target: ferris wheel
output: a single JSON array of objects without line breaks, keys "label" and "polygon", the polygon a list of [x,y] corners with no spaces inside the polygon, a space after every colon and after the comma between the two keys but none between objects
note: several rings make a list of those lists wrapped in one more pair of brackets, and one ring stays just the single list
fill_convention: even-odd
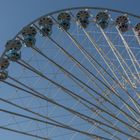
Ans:
[{"label": "ferris wheel", "polygon": [[140,140],[140,52],[140,17],[130,13],[110,9],[94,7],[79,7],[66,9],[50,13],[40,17],[26,26],[14,37],[5,44],[5,49],[0,59],[0,130],[16,133],[21,137],[26,136],[26,140],[37,140],[41,139],[46,140]]}]

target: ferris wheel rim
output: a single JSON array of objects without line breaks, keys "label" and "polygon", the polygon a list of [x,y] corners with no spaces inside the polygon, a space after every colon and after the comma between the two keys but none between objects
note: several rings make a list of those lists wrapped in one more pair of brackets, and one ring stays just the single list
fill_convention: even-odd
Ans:
[{"label": "ferris wheel rim", "polygon": [[[22,27],[22,29],[20,29],[20,30],[12,39],[12,40],[16,39],[19,34],[21,34],[23,28],[31,25],[36,22],[43,17],[49,16],[60,12],[74,10],[85,9],[87,9],[92,10],[90,9],[97,10],[107,10],[112,12],[126,14],[136,18],[140,18],[140,16],[135,14],[133,14],[129,12],[127,12],[120,10],[109,8],[99,7],[85,6],[80,6],[82,7],[78,7],[66,8],[54,11],[55,12],[50,12],[39,17],[32,21],[28,24]],[[6,50],[5,48],[3,52],[0,56],[0,59],[2,59],[5,54]]]}]

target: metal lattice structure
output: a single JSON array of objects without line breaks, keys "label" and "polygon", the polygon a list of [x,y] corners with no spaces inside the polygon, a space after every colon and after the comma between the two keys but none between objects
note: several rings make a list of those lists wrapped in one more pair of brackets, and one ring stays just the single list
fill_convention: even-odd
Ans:
[{"label": "metal lattice structure", "polygon": [[14,38],[6,43],[4,51],[0,59],[0,115],[2,119],[0,121],[0,129],[14,132],[23,135],[29,136],[30,139],[59,140],[140,140],[140,97],[139,93],[140,89],[140,40],[140,26],[139,19],[140,17],[126,12],[103,8],[89,7],[81,7],[62,10],[42,16],[23,28]]}]

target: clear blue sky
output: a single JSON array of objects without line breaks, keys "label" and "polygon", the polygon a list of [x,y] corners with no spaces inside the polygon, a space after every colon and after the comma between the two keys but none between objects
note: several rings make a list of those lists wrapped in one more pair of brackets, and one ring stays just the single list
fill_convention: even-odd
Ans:
[{"label": "clear blue sky", "polygon": [[[129,12],[135,14],[140,15],[140,0],[0,0],[0,54],[3,52],[4,48],[5,42],[10,39],[24,26],[33,20],[47,13],[66,8],[75,7],[85,6],[102,7],[120,10]],[[4,132],[5,131],[0,130],[0,140],[9,140],[9,136],[7,136],[8,133]],[[22,138],[18,135],[11,133],[9,133],[9,135],[15,136],[15,138],[11,138],[11,140],[22,140]],[[22,136],[24,140],[27,140],[26,137]]]}]

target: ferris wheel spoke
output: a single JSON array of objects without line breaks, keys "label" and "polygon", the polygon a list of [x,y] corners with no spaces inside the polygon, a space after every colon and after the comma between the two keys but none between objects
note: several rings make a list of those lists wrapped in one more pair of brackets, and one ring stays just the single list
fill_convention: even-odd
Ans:
[{"label": "ferris wheel spoke", "polygon": [[[98,52],[98,51],[102,58],[102,57],[106,64],[108,65],[109,69],[110,67],[108,62],[106,62],[105,58],[103,56],[100,52],[102,50],[103,53],[103,50],[100,48],[100,49],[98,49],[99,47],[95,44],[95,41],[93,41],[93,38],[90,37],[90,36],[85,29],[81,27],[83,30],[84,31],[88,38],[89,38],[89,39],[92,42],[93,46],[95,46],[96,49],[97,49]],[[119,86],[123,88],[120,82],[119,82],[119,80],[116,75],[114,74],[115,76],[118,79],[118,82],[119,82]],[[126,91],[124,88],[125,92],[128,92],[128,91]],[[108,57],[107,59],[109,59]],[[112,71],[112,69],[110,69]],[[117,71],[120,72],[120,71]],[[114,72],[111,72],[114,73]],[[138,94],[137,92],[135,91]],[[130,101],[130,98],[129,101]],[[104,54],[105,54],[105,53]],[[117,82],[116,82],[117,83]],[[115,84],[116,85],[116,84]],[[117,87],[117,86],[116,87]],[[133,88],[133,87],[132,87]]]},{"label": "ferris wheel spoke", "polygon": [[[93,74],[79,62],[70,54],[64,49],[55,41],[53,41],[55,40],[50,37],[48,37],[54,44],[54,45],[60,49],[65,55],[75,63],[76,63],[76,64],[78,67],[84,74],[90,78],[91,83],[92,81],[92,85],[93,84],[101,90],[101,88],[97,85],[93,79],[95,77],[91,78],[90,77],[91,76],[88,76],[88,72],[89,73],[93,76]],[[40,31],[41,31],[35,24],[34,26]],[[93,97],[93,94],[90,94],[91,97]],[[98,71],[98,74],[95,76],[97,77],[99,73]],[[106,93],[105,96],[107,96]]]},{"label": "ferris wheel spoke", "polygon": [[25,132],[13,129],[1,126],[0,125],[0,129],[7,130],[5,131],[10,131],[15,133],[22,134],[23,135],[32,137],[45,140],[52,140],[48,138],[35,135]]},{"label": "ferris wheel spoke", "polygon": [[[98,48],[100,47],[96,44],[94,39],[92,39],[94,38],[90,36],[88,32],[87,32],[85,28],[83,28],[78,20],[76,20],[76,19],[72,13],[70,13],[72,17],[73,17],[75,21],[80,27],[80,29],[81,27],[86,36],[92,44],[94,46],[92,47],[96,47],[95,48],[105,63],[111,71],[116,79],[117,79],[118,83],[120,81],[116,75],[113,70],[110,66],[109,64],[103,56],[101,52],[104,51],[100,48]],[[104,52],[104,54],[105,54],[105,53]],[[107,56],[107,55],[106,54],[106,56]]]},{"label": "ferris wheel spoke", "polygon": [[[111,62],[109,58],[102,49],[103,48],[99,48],[97,44],[96,45],[94,38],[93,40],[93,36],[92,38],[87,31],[81,26],[81,27],[83,30],[85,34],[89,40],[93,45],[102,58],[105,63],[113,74],[114,76],[117,80],[117,82],[115,82],[120,84],[118,85],[122,88],[123,88],[120,82],[120,81],[117,76],[114,72],[112,68],[111,68],[109,64],[113,65],[113,67],[115,67],[118,71],[116,72],[118,72],[125,78],[124,76],[117,68],[113,63],[114,62]],[[109,62],[107,62],[108,59]],[[127,82],[127,79],[126,80]]]},{"label": "ferris wheel spoke", "polygon": [[[124,89],[119,81],[119,80],[113,71],[110,67],[109,65],[104,58],[100,52],[101,48],[100,49],[99,51],[98,49],[99,47],[98,46],[95,42],[94,40],[93,42],[93,38],[91,38],[89,34],[87,32],[80,24],[78,21],[76,21],[75,17],[71,14],[75,21],[80,25],[84,32],[87,37],[96,49],[97,51],[103,59],[113,74],[117,80],[117,82],[115,83],[119,84],[119,85],[127,94],[128,93],[128,96],[130,96],[131,101],[133,99],[129,93],[128,92],[129,91],[127,91]],[[112,77],[111,74],[110,76]],[[114,81],[114,78],[113,79]],[[115,81],[116,81],[116,80],[115,79]],[[138,94],[138,93],[137,92],[137,94]]]},{"label": "ferris wheel spoke", "polygon": [[[89,117],[85,115],[75,111],[63,106],[64,105],[61,105],[49,99],[49,101],[55,104],[56,104],[61,107],[71,112],[72,113],[76,114],[77,116],[86,121],[89,123],[90,123],[94,124],[95,123],[91,121],[94,121],[97,123],[102,124],[100,125],[104,125],[111,128],[112,129],[117,130],[115,131],[119,131],[119,132],[131,137],[130,135],[125,132],[122,131],[116,128],[112,128],[114,127],[108,125],[108,124],[103,123],[97,120],[95,121],[95,120],[95,119]],[[5,81],[3,81],[3,82],[8,84],[17,88],[21,88],[20,89],[25,91],[26,92],[31,93],[29,94],[34,94],[35,96],[39,96],[39,98],[44,99],[44,95],[43,97],[31,92],[17,86],[12,84]],[[89,119],[91,120],[87,120],[87,118]],[[100,137],[99,135],[98,137]],[[46,98],[45,99],[46,101]]]},{"label": "ferris wheel spoke", "polygon": [[[81,117],[84,119],[86,118]],[[78,115],[79,117],[79,114]],[[131,126],[130,125],[130,127],[131,127]],[[116,129],[116,128],[115,127],[115,129]]]},{"label": "ferris wheel spoke", "polygon": [[[139,45],[140,45],[140,41],[139,37],[136,32],[134,28],[132,28],[132,30],[134,34]],[[138,62],[137,64],[140,66]]]},{"label": "ferris wheel spoke", "polygon": [[120,81],[116,75],[113,70],[110,66],[108,62],[107,62],[103,56],[100,51],[101,51],[101,47],[100,50],[97,44],[96,45],[94,40],[93,42],[93,36],[91,39],[91,37],[85,29],[81,27],[83,30],[85,34],[93,45],[103,60],[113,74],[114,77],[116,78],[118,82]]},{"label": "ferris wheel spoke", "polygon": [[[80,52],[82,50],[82,53],[85,54],[84,52],[85,52],[85,49],[83,53],[83,48],[80,46],[80,44],[70,35],[71,34],[64,30],[64,31],[68,35],[68,37],[70,37],[71,40],[73,41],[75,45],[76,46],[80,49]],[[134,112],[137,112],[134,109],[132,109],[132,107],[130,105],[126,105],[129,106],[127,107],[129,110],[134,115],[133,112],[131,110],[133,110]],[[123,102],[127,104],[123,99],[120,98],[119,96],[111,89],[112,92],[115,93],[115,94],[119,98],[124,101]],[[88,54],[88,56],[90,56],[90,58],[92,58],[93,59],[93,57],[91,55]],[[59,23],[52,17],[55,21],[60,26]],[[104,76],[102,75],[102,78],[104,78],[108,84],[107,80],[104,78]],[[86,57],[89,60],[89,58],[87,56]],[[86,54],[87,54],[87,51],[86,51]],[[132,97],[131,99],[133,99]],[[91,61],[90,62],[92,63]],[[135,103],[138,104],[138,103]],[[85,56],[85,55],[84,55]],[[94,65],[93,65],[94,66]],[[135,102],[135,101],[134,101]],[[128,107],[129,107],[129,108]],[[131,108],[131,109],[130,109]]]},{"label": "ferris wheel spoke", "polygon": [[[36,115],[42,118],[52,121],[54,123],[49,122],[51,123],[47,122],[47,123],[53,125],[57,127],[60,127],[61,129],[61,125],[63,127],[64,125],[64,129],[69,129],[67,130],[75,131],[80,133],[81,132],[82,134],[82,131],[78,130],[74,128],[72,128],[72,127],[67,125],[54,120],[50,118],[38,113],[31,110],[27,108],[23,107],[11,102],[4,99],[0,98],[0,100],[9,104],[18,108],[26,111]],[[99,128],[101,129],[100,126]],[[108,130],[107,132],[109,133]]]},{"label": "ferris wheel spoke", "polygon": [[[81,100],[86,101],[92,105],[94,105],[88,101],[87,100],[82,98],[83,99]],[[128,116],[129,116],[126,112],[125,114]],[[81,98],[80,96],[77,97]],[[74,94],[74,95],[78,96],[75,94]],[[105,99],[107,100],[106,97]],[[116,107],[114,104],[111,105],[114,105]],[[121,108],[119,108],[117,107],[119,109]],[[18,61],[18,63],[19,63],[19,62]],[[29,65],[29,64],[28,63],[28,65]],[[101,95],[101,97],[102,97],[102,96]],[[111,101],[111,103],[112,103],[112,102]],[[121,111],[122,111],[122,110],[121,109]],[[123,110],[123,112],[124,112],[124,111]]]},{"label": "ferris wheel spoke", "polygon": [[[135,76],[125,61],[121,55],[114,46],[114,45],[111,41],[107,36],[103,30],[104,29],[100,29],[102,28],[98,26],[104,36],[112,51],[120,64],[120,65],[124,71],[124,72],[131,83],[133,86],[133,83],[131,79],[129,77],[127,72],[128,70],[130,72],[134,79],[135,79]],[[127,70],[125,68],[121,62],[123,62],[127,68]],[[139,82],[138,78],[137,81]]]},{"label": "ferris wheel spoke", "polygon": [[[69,57],[71,57],[69,58],[75,61],[75,57],[74,59],[73,56],[72,56],[65,50],[56,42],[50,37],[48,37],[54,44],[55,45],[60,49]],[[78,65],[79,66],[81,66],[82,66],[82,69],[83,67],[81,64],[79,65],[79,61],[78,63],[77,62],[77,61],[76,59],[76,64],[78,64]],[[35,25],[34,25],[37,29],[39,29],[40,32],[41,30]],[[92,94],[91,98],[93,96]],[[126,117],[128,118],[127,115]],[[87,70],[87,69],[86,68],[86,70]],[[89,72],[89,71],[88,70],[88,72]],[[90,71],[90,73],[91,73],[91,72]],[[94,81],[93,80],[93,82],[94,82]],[[96,86],[97,86],[97,85],[96,84]],[[91,94],[90,93],[90,95],[91,95]],[[106,95],[105,94],[105,96],[106,96]],[[111,111],[110,110],[110,112],[111,112]]]},{"label": "ferris wheel spoke", "polygon": [[[97,113],[99,117],[100,117],[104,120],[110,124],[114,125],[112,123],[112,122],[105,118],[101,115],[99,114],[103,111],[98,111]],[[93,111],[94,114],[96,111],[96,109],[93,109],[80,101],[79,102],[85,106],[90,110]],[[18,82],[17,79],[16,81]],[[109,111],[111,112],[110,109]],[[78,98],[77,100],[79,100]],[[12,77],[12,79],[13,79],[13,78]],[[15,80],[14,79],[14,81],[15,81]],[[74,96],[74,98],[75,98],[75,97]]]},{"label": "ferris wheel spoke", "polygon": [[[59,107],[64,109],[75,115],[76,115],[80,118],[88,122],[89,123],[95,124],[93,123],[95,122],[91,122],[93,121],[95,120],[89,117],[87,118],[89,119],[93,120],[92,121],[90,121],[83,117],[84,116],[86,116],[82,114],[83,116],[80,115],[80,113],[75,111],[63,106],[64,105],[61,105],[56,102],[52,100],[47,98],[47,97],[42,95],[41,97],[40,94],[41,93],[36,92],[38,93],[34,93],[26,90],[22,88],[12,84],[4,81],[4,83],[8,84],[9,85],[24,91],[30,94],[32,94],[32,95],[47,101],[56,105],[59,106]],[[35,92],[34,89],[33,91]],[[77,131],[78,133],[78,130]],[[86,132],[85,133],[86,135]],[[92,137],[92,134],[91,135]]]},{"label": "ferris wheel spoke", "polygon": [[[111,139],[115,138],[113,137],[115,136],[119,133],[117,132],[116,132],[112,135]],[[138,129],[139,126],[140,125],[136,123],[132,126],[136,126]],[[133,136],[136,136],[137,132],[134,131]],[[133,139],[129,137],[128,140],[129,140]]]},{"label": "ferris wheel spoke", "polygon": [[[96,108],[92,107],[94,108],[88,107],[85,103],[85,107],[86,105],[88,109],[89,108],[92,112],[96,114],[96,116],[101,118],[110,124],[114,125],[113,124],[110,120],[109,120],[102,116],[104,115],[100,114],[104,111],[103,110],[99,110],[101,109],[94,107]],[[105,109],[109,112],[110,112],[112,111],[107,108]],[[86,92],[88,92],[87,90]],[[84,91],[85,91],[85,90],[84,89]],[[102,106],[103,106],[103,105],[102,104]]]},{"label": "ferris wheel spoke", "polygon": [[[136,58],[134,57],[134,55],[129,46],[122,34],[116,26],[116,31],[117,29],[118,33],[121,38],[125,48],[129,56],[133,66],[136,72],[136,74],[140,80],[140,78],[139,73],[137,68],[135,64],[136,60],[137,62]],[[132,59],[134,58],[135,58],[136,59]],[[139,66],[139,65],[138,64],[138,66]]]},{"label": "ferris wheel spoke", "polygon": [[[136,132],[135,131],[133,135],[135,136],[139,133]],[[137,126],[138,129],[139,125],[135,123],[134,126]],[[130,140],[132,140],[132,138],[127,139]]]},{"label": "ferris wheel spoke", "polygon": [[[24,115],[13,112],[7,110],[1,109],[0,110],[0,111],[10,114],[11,114],[22,117],[30,119],[41,122],[42,123],[47,123],[50,124],[48,123],[52,124],[52,123],[41,120],[34,118]],[[95,135],[92,135],[98,137],[103,138],[103,137]],[[60,126],[58,125],[54,124],[57,126]],[[64,128],[65,128],[65,127],[64,126]],[[85,134],[86,134],[86,133],[85,132]]]},{"label": "ferris wheel spoke", "polygon": [[[25,107],[23,107],[19,105],[12,102],[8,101],[9,100],[3,99],[3,98],[0,98],[0,101],[6,102],[4,102],[11,105],[14,106],[20,109],[24,110],[33,114],[38,115],[40,117],[50,120],[51,121],[59,124],[62,125],[62,123],[60,123],[61,122],[56,121],[46,116],[39,114],[39,113],[35,112]],[[9,78],[18,83],[22,85],[25,86],[25,85],[24,85],[22,83],[16,80],[17,80],[9,76]],[[27,87],[27,86],[26,86]]]},{"label": "ferris wheel spoke", "polygon": [[[85,98],[84,100],[86,100]],[[79,96],[78,95],[78,97],[79,97]],[[80,98],[81,98],[81,97],[80,96]],[[128,116],[129,116],[129,115],[128,114]],[[120,119],[120,121],[121,121],[121,120]]]},{"label": "ferris wheel spoke", "polygon": [[[77,81],[81,83],[85,86],[89,88],[88,85],[84,84],[81,80],[77,78],[66,70],[59,65],[55,63],[55,62],[51,60],[54,64],[67,74],[68,77],[72,77],[71,76],[77,80]],[[42,55],[48,59],[48,57],[41,52],[39,52],[41,51],[36,49],[38,48],[33,48],[37,50],[35,51],[37,51],[42,54]],[[69,74],[69,75],[68,76],[68,74]],[[72,78],[72,80],[73,80],[73,79]],[[99,86],[98,87],[99,89]],[[90,89],[91,89],[91,88],[90,87]],[[91,94],[90,93],[90,95],[91,95]]]},{"label": "ferris wheel spoke", "polygon": [[[111,49],[114,53],[118,61],[120,61],[117,55],[118,54],[120,58],[121,56],[121,60],[123,60],[123,62],[127,65],[128,69],[130,69],[126,63],[125,62],[125,61],[120,54],[115,48],[114,46],[107,36],[103,30],[99,27],[107,41]],[[135,100],[132,100],[134,99],[130,96],[129,96],[134,104],[138,110],[139,110],[138,106],[140,105],[137,106]],[[126,71],[122,64],[121,65],[121,61],[120,64],[124,70],[126,72]],[[129,77],[127,73],[126,74],[126,76]],[[131,72],[134,77],[135,77],[133,73]],[[116,52],[118,53],[115,53]],[[130,81],[130,80],[129,79],[129,81]]]},{"label": "ferris wheel spoke", "polygon": [[[43,120],[32,117],[18,113],[9,111],[4,109],[0,109],[0,111],[6,113],[10,114],[21,117],[29,119],[35,121],[42,123],[55,125],[60,127],[64,127],[64,128],[67,126],[63,126],[56,124],[51,123]],[[85,132],[80,131],[83,133],[91,137],[94,136],[92,137],[97,137],[104,138],[102,137],[97,135],[91,134],[89,134]],[[49,140],[49,139],[48,138],[48,140]]]}]

